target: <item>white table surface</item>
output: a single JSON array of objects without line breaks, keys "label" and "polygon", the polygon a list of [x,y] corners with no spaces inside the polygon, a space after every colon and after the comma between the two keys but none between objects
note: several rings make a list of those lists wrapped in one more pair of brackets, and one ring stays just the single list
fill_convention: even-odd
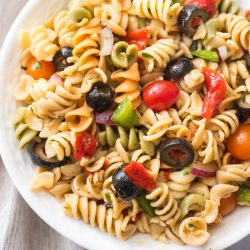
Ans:
[{"label": "white table surface", "polygon": [[[16,190],[7,174],[1,159],[0,160],[0,250],[85,250],[57,233],[40,219],[30,208]],[[0,0],[0,45],[1,45],[8,30],[15,18],[17,14],[27,1],[28,0]],[[250,236],[240,242],[229,248],[227,250],[250,250]]]}]

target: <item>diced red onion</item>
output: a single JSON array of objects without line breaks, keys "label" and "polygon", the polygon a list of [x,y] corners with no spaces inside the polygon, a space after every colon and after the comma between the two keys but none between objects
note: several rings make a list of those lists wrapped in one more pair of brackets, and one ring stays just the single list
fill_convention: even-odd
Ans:
[{"label": "diced red onion", "polygon": [[100,33],[100,43],[101,47],[100,54],[102,56],[106,56],[111,54],[114,42],[114,37],[112,32],[109,27],[105,27]]},{"label": "diced red onion", "polygon": [[227,53],[228,55],[227,48],[226,46],[222,46],[218,48],[218,52],[221,60],[224,61],[227,59]]},{"label": "diced red onion", "polygon": [[104,111],[106,112],[98,113],[95,115],[95,120],[97,124],[108,125],[116,126],[116,122],[115,124],[111,119],[114,112],[115,111]]},{"label": "diced red onion", "polygon": [[195,162],[190,172],[194,175],[201,177],[209,178],[214,177],[216,176],[216,172],[218,169],[216,165],[217,164],[212,163],[208,164],[204,164],[199,162]]}]

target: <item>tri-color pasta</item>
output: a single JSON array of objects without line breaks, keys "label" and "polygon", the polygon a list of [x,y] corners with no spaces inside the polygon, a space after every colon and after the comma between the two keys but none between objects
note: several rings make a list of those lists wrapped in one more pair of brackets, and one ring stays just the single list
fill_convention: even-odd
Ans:
[{"label": "tri-color pasta", "polygon": [[[231,211],[238,205],[250,205],[250,189],[248,182],[250,175],[250,74],[250,23],[234,0],[207,1],[201,7],[197,1],[149,0],[69,0],[68,8],[30,30],[22,30],[20,36],[22,50],[20,78],[13,95],[19,104],[13,122],[20,149],[27,146],[34,162],[37,166],[35,176],[31,183],[31,190],[36,191],[43,190],[53,195],[63,206],[65,214],[89,224],[124,241],[137,232],[149,234],[155,239],[166,243],[170,241],[199,247],[209,240],[210,225],[217,225],[228,212],[224,212],[225,200],[230,199]],[[238,137],[244,138],[239,142]]]}]

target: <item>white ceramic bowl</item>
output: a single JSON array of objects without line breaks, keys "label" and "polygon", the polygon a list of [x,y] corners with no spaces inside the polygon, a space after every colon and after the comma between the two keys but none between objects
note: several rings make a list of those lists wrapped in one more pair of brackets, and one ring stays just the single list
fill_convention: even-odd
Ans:
[{"label": "white ceramic bowl", "polygon": [[[61,234],[82,246],[92,250],[102,250],[104,246],[111,250],[125,250],[129,249],[144,250],[150,250],[154,249],[161,250],[189,250],[193,249],[214,250],[223,249],[233,244],[246,236],[250,233],[250,209],[245,207],[239,208],[234,213],[223,220],[223,223],[211,232],[211,237],[207,245],[200,248],[196,248],[171,244],[167,245],[153,240],[150,236],[146,235],[138,234],[127,241],[123,242],[107,234],[80,221],[69,218],[63,214],[62,206],[50,195],[45,193],[32,193],[29,189],[29,183],[34,174],[34,167],[26,151],[19,151],[18,147],[18,143],[14,135],[14,131],[12,125],[12,117],[15,112],[16,106],[13,96],[13,90],[18,81],[19,61],[21,50],[18,41],[18,35],[21,28],[29,28],[46,20],[48,17],[57,13],[67,4],[68,0],[30,0],[21,12],[12,26],[1,51],[0,62],[0,98],[1,102],[0,109],[0,149],[2,158],[9,174],[18,190],[29,205],[45,222]],[[250,9],[250,1],[246,0],[241,0],[242,7]]]}]

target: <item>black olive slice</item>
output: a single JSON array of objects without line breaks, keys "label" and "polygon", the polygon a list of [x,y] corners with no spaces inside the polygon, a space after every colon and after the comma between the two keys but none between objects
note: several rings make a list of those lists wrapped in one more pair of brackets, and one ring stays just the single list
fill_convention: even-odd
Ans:
[{"label": "black olive slice", "polygon": [[87,94],[86,96],[87,104],[97,112],[102,112],[107,110],[110,109],[113,103],[114,97],[113,91],[110,86],[101,82],[98,82],[94,84],[91,89]]},{"label": "black olive slice", "polygon": [[166,164],[177,169],[181,169],[187,166],[193,162],[194,158],[194,150],[191,144],[184,139],[180,138],[172,138],[161,142],[159,146],[160,158],[161,161]]},{"label": "black olive slice", "polygon": [[165,70],[164,77],[165,80],[174,81],[176,81],[180,79],[190,72],[194,67],[193,63],[190,59],[183,57],[173,61],[168,64]]},{"label": "black olive slice", "polygon": [[66,60],[70,57],[72,57],[72,54],[73,48],[69,47],[64,47],[59,50],[58,50],[53,59],[53,62],[57,72],[63,71],[66,68],[70,66],[74,65],[74,63],[70,63]]},{"label": "black olive slice", "polygon": [[198,41],[196,40],[194,41],[193,41],[190,47],[190,51],[197,51],[198,49]]},{"label": "black olive slice", "polygon": [[245,119],[246,119],[250,118],[250,104],[249,104],[245,102],[245,98],[242,98],[236,102],[236,107],[240,114],[240,116],[241,116]]},{"label": "black olive slice", "polygon": [[178,25],[181,32],[191,37],[196,33],[197,29],[198,28],[193,25],[194,18],[198,18],[202,19],[204,23],[210,18],[210,15],[202,8],[201,8],[197,5],[186,5],[181,11],[178,16]]},{"label": "black olive slice", "polygon": [[59,161],[56,157],[51,158],[47,158],[44,151],[45,147],[45,142],[40,142],[42,143],[34,143],[30,151],[31,157],[33,162],[38,166],[50,169],[58,167],[65,165],[69,162],[69,158],[64,158],[64,160],[63,161]]},{"label": "black olive slice", "polygon": [[114,186],[115,189],[120,197],[124,200],[128,201],[133,199],[137,197],[142,191],[142,189],[138,188],[129,178],[127,174],[123,171],[124,163],[123,165],[116,169],[114,173],[112,175],[112,182]]}]

